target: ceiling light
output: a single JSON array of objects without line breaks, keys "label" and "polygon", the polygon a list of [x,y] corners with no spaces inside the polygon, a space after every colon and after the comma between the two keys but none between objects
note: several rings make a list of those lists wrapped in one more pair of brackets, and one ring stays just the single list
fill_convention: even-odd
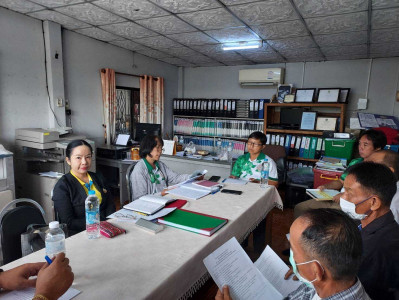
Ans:
[{"label": "ceiling light", "polygon": [[243,41],[239,42],[225,43],[222,45],[222,49],[227,51],[228,50],[250,49],[256,49],[262,47],[262,40],[259,40],[255,41]]}]

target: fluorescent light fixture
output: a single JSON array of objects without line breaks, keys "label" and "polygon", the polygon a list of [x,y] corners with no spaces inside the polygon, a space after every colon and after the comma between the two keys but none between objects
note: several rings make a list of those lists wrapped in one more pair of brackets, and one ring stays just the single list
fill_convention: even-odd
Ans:
[{"label": "fluorescent light fixture", "polygon": [[230,50],[249,49],[254,49],[262,47],[262,40],[257,40],[255,41],[245,41],[228,43],[224,43],[222,47],[223,50]]}]

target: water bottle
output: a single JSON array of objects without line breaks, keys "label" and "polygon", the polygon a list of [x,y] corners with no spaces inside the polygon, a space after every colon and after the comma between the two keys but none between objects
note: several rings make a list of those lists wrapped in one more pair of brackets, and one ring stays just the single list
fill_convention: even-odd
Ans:
[{"label": "water bottle", "polygon": [[90,190],[88,194],[89,194],[85,201],[86,221],[86,229],[87,235],[89,239],[95,239],[99,237],[100,235],[100,221],[99,204],[99,200],[96,196],[94,190]]},{"label": "water bottle", "polygon": [[59,227],[59,223],[58,221],[54,221],[49,223],[49,227],[50,229],[45,238],[45,245],[46,255],[51,258],[52,258],[61,252],[66,253],[65,242],[65,235],[64,231],[60,228]]},{"label": "water bottle", "polygon": [[221,155],[222,149],[222,142],[221,138],[218,138],[218,139],[216,143],[216,155],[219,156]]},{"label": "water bottle", "polygon": [[261,174],[260,182],[260,186],[261,188],[265,188],[268,187],[269,171],[269,163],[267,158],[266,157],[262,163]]},{"label": "water bottle", "polygon": [[232,153],[233,149],[232,142],[229,142],[227,149],[227,151],[228,161],[231,162],[232,160]]},{"label": "water bottle", "polygon": [[184,147],[184,137],[182,136],[180,136],[179,143],[182,147],[183,149]]}]

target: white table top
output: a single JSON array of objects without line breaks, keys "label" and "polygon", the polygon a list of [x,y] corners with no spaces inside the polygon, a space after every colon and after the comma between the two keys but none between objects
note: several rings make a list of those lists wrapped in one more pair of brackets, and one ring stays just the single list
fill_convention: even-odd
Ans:
[{"label": "white table top", "polygon": [[[248,183],[246,186],[226,185],[226,188],[242,190],[243,194],[239,196],[219,193],[205,197],[195,201],[189,201],[183,208],[229,219],[227,224],[212,236],[208,237],[171,227],[167,227],[161,232],[155,235],[142,230],[133,224],[124,222],[114,223],[118,226],[127,230],[127,234],[110,239],[103,237],[96,240],[88,240],[84,231],[66,240],[67,255],[70,260],[70,264],[75,275],[73,287],[83,292],[75,299],[172,299],[186,298],[202,285],[202,280],[208,275],[202,260],[234,235],[241,242],[268,213],[275,206],[282,208],[282,201],[277,191],[273,186],[266,189],[260,188],[259,184]],[[4,270],[29,262],[44,261],[44,249],[3,266]]]}]

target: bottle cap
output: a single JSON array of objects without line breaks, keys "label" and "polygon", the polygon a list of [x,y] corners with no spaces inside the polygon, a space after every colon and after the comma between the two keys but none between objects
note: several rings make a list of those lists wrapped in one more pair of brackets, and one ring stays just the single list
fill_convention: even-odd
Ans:
[{"label": "bottle cap", "polygon": [[53,221],[49,223],[49,228],[52,229],[59,228],[59,222],[57,221]]},{"label": "bottle cap", "polygon": [[88,195],[95,195],[95,191],[93,190],[89,190],[88,193]]}]

